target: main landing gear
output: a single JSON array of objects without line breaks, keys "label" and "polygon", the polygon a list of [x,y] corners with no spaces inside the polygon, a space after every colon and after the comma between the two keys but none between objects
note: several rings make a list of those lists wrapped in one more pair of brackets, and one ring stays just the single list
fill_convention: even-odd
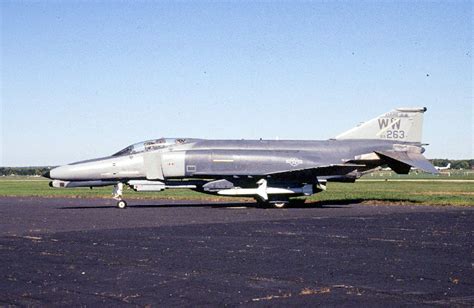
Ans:
[{"label": "main landing gear", "polygon": [[289,204],[289,201],[276,201],[272,203],[271,204],[276,208],[283,208]]},{"label": "main landing gear", "polygon": [[127,207],[127,203],[126,201],[122,199],[123,191],[123,183],[118,182],[114,187],[112,195],[114,200],[117,200],[116,207],[120,209],[124,209]]},{"label": "main landing gear", "polygon": [[291,201],[287,198],[283,197],[278,197],[280,198],[272,198],[269,200],[263,201],[260,199],[256,198],[257,204],[258,207],[265,208],[276,208],[280,209],[286,207],[290,202]]},{"label": "main landing gear", "polygon": [[257,207],[264,208],[272,208],[281,209],[286,207],[290,205],[293,206],[300,207],[304,205],[305,201],[305,199],[291,199],[291,200],[285,196],[272,196],[269,200],[265,201],[263,201],[260,199],[256,198],[257,203]]}]

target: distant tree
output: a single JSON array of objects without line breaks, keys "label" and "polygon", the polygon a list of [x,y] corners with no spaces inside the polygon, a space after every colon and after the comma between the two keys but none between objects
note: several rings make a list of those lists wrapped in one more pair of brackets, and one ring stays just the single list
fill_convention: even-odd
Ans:
[{"label": "distant tree", "polygon": [[15,175],[30,176],[37,175],[41,175],[45,173],[46,171],[51,169],[51,167],[0,167],[0,176],[6,175],[4,176],[6,176],[14,174]]},{"label": "distant tree", "polygon": [[431,160],[431,161],[434,166],[442,167],[446,166],[450,163],[452,162],[448,159],[435,159]]},{"label": "distant tree", "polygon": [[470,169],[471,167],[468,161],[464,160],[459,160],[461,161],[457,161],[453,162],[451,168],[456,169]]}]

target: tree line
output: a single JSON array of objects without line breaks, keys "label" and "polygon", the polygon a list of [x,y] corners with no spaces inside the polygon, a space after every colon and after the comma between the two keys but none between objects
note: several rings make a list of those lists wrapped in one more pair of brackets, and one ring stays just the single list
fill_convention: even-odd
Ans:
[{"label": "tree line", "polygon": [[41,167],[0,167],[0,176],[7,176],[14,175],[25,176],[29,176],[42,175],[53,167],[43,166]]},{"label": "tree line", "polygon": [[466,160],[460,160],[440,159],[433,159],[429,161],[431,161],[433,165],[441,167],[445,167],[446,166],[450,163],[451,164],[450,168],[453,169],[471,169],[474,165],[474,159]]}]

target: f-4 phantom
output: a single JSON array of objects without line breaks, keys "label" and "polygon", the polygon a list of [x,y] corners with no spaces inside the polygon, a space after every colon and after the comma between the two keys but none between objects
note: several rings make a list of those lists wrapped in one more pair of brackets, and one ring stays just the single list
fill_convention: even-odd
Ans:
[{"label": "f-4 phantom", "polygon": [[61,188],[113,186],[113,197],[117,202],[117,208],[126,208],[127,204],[122,195],[124,184],[136,191],[159,191],[175,188],[188,188],[204,193],[228,196],[254,197],[259,204],[281,208],[289,203],[291,197],[308,196],[326,190],[327,182],[354,182],[363,175],[376,169],[383,165],[387,165],[398,174],[407,174],[412,167],[431,173],[439,172],[422,154],[425,150],[421,142],[423,118],[426,108],[397,108],[327,140],[212,140],[189,138],[164,138],[145,141],[131,145],[110,156],[77,162],[55,168],[43,175],[51,179],[50,187]]}]

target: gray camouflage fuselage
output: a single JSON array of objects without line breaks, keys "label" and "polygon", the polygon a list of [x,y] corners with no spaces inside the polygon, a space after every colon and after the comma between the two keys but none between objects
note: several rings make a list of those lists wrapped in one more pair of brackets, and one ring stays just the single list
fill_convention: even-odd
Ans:
[{"label": "gray camouflage fuselage", "polygon": [[[350,161],[356,163],[368,163],[367,167],[361,167],[359,171],[365,171],[383,163],[378,159],[364,160],[360,157],[376,151],[394,150],[394,145],[403,145],[416,146],[416,144],[382,140],[327,140],[323,141],[271,140],[214,140],[192,139],[166,139],[170,140],[186,140],[185,144],[171,144],[161,149],[148,152],[134,153],[107,157],[74,163],[56,168],[51,171],[51,178],[69,181],[102,180],[116,180],[147,179],[148,170],[145,165],[148,160],[161,162],[163,180],[204,178],[209,179],[233,179],[238,182],[256,182],[246,180],[250,177],[257,177],[282,171],[305,169],[330,165],[343,164]],[[335,170],[324,176],[344,176]],[[149,156],[162,156],[156,161]],[[291,182],[298,181],[291,178]],[[318,182],[315,177],[314,183]]]},{"label": "gray camouflage fuselage", "polygon": [[53,180],[50,185],[54,187],[89,187],[114,185],[114,197],[119,201],[118,206],[123,208],[127,204],[121,199],[123,183],[138,191],[160,191],[167,188],[191,188],[202,192],[238,196],[251,196],[263,202],[288,200],[288,196],[310,195],[325,189],[325,182],[330,181],[352,182],[368,171],[385,164],[398,173],[407,174],[412,166],[432,174],[438,172],[423,156],[424,149],[421,142],[423,115],[427,108],[398,108],[347,131],[332,139],[321,141],[279,140],[211,140],[187,138],[164,138],[146,141],[129,146],[113,155],[108,157],[79,162],[55,168],[45,175]]}]

